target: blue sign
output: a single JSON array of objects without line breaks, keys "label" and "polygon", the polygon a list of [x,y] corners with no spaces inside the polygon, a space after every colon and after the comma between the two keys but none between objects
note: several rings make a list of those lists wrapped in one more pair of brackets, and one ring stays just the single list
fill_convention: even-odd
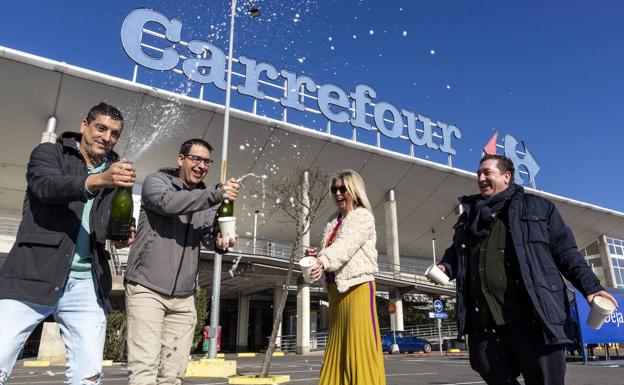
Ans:
[{"label": "blue sign", "polygon": [[440,312],[429,312],[429,318],[436,319],[448,319],[449,317],[448,313]]},{"label": "blue sign", "polygon": [[[316,92],[318,110],[329,120],[338,123],[348,123],[353,127],[369,131],[375,129],[384,136],[391,138],[403,138],[404,127],[407,127],[407,137],[413,145],[424,147],[451,155],[455,155],[456,151],[452,144],[453,138],[461,139],[462,135],[460,129],[452,124],[436,121],[406,109],[400,109],[389,103],[382,101],[374,101],[377,95],[377,91],[367,84],[357,84],[351,92],[333,84],[318,85],[310,76],[299,75],[287,69],[278,70],[273,64],[240,55],[237,60],[244,68],[244,82],[236,86],[237,92],[260,100],[265,99],[266,95],[261,88],[261,76],[274,81],[281,77],[284,83],[285,95],[278,100],[283,107],[302,111],[306,110],[305,100],[302,96],[304,87],[309,98]],[[121,30],[122,46],[129,57],[137,64],[150,69],[162,71],[173,70],[181,63],[182,72],[191,80],[201,84],[211,84],[224,91],[226,87],[226,55],[223,49],[207,41],[194,39],[186,41],[182,40],[182,22],[177,19],[171,19],[156,10],[142,8],[131,11],[124,19]],[[167,42],[168,47],[145,50],[143,39],[146,24],[158,24],[165,32],[157,34]],[[368,116],[372,116],[375,126],[372,125]]]},{"label": "blue sign", "polygon": [[443,304],[441,300],[437,299],[438,300],[435,300],[433,304],[434,310],[434,311],[438,313],[442,311],[443,309]]},{"label": "blue sign", "polygon": [[[592,328],[586,323],[590,312],[590,307],[585,298],[580,292],[575,291],[575,298],[576,306],[573,306],[573,315],[576,311],[577,320],[580,327],[580,337],[583,344],[598,343],[624,343],[624,311],[621,307],[615,309],[611,316],[605,317],[605,321],[601,328],[597,330]],[[620,306],[624,305],[624,292],[613,289],[607,289],[609,293],[615,297]]]}]

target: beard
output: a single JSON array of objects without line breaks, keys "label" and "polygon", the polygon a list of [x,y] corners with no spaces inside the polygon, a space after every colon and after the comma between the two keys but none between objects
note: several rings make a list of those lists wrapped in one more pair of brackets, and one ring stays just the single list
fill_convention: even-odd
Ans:
[{"label": "beard", "polygon": [[107,146],[104,153],[103,154],[99,154],[87,149],[86,153],[89,158],[90,161],[97,167],[111,159],[112,146]]}]

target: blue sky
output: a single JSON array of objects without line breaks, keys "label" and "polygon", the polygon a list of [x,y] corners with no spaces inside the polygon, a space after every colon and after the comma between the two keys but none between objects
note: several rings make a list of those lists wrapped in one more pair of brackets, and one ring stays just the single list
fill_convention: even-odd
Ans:
[{"label": "blue sky", "polygon": [[[236,21],[235,57],[242,54],[312,77],[318,84],[333,83],[350,92],[359,83],[369,84],[377,90],[377,99],[459,127],[464,137],[454,143],[457,151],[453,166],[474,171],[481,149],[496,130],[526,142],[542,168],[536,178],[539,189],[624,212],[624,176],[617,171],[622,164],[624,81],[624,2],[613,0],[591,2],[585,1],[407,0],[401,1],[255,0],[263,15],[253,19],[241,12]],[[0,29],[0,45],[127,79],[131,79],[133,64],[123,50],[120,40],[121,23],[128,12],[135,8],[150,7],[183,22],[182,38],[208,40],[226,49],[229,1],[114,1],[105,3],[90,1],[64,1],[54,2],[22,0],[3,4],[4,16]],[[143,71],[138,81],[175,89],[185,82],[181,77],[160,75]],[[441,162],[445,159],[435,152],[422,150],[417,155]],[[223,102],[223,94],[215,89],[210,91],[214,102]]]}]

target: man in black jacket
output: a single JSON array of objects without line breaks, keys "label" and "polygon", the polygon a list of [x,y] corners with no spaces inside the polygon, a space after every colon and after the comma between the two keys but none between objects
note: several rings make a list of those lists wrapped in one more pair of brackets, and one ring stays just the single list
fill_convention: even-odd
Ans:
[{"label": "man in black jacket", "polygon": [[[111,288],[111,275],[108,263],[109,255],[105,247],[108,210],[114,189],[132,187],[135,179],[135,170],[131,164],[118,160],[118,156],[112,151],[123,129],[123,119],[119,109],[101,102],[92,108],[80,125],[80,133],[64,132],[56,143],[44,143],[36,147],[31,153],[27,171],[27,185],[21,221],[14,245],[0,271],[0,380],[0,385],[6,382],[15,363],[18,354],[33,329],[52,313],[58,323],[67,351],[67,366],[66,375],[70,384],[100,384],[106,325],[105,314],[111,310],[108,296]],[[128,246],[133,240],[132,234],[130,239],[117,246]]]},{"label": "man in black jacket", "polygon": [[595,296],[604,296],[617,305],[615,299],[601,287],[600,283],[578,250],[572,233],[551,201],[525,192],[523,188],[513,183],[515,170],[511,159],[498,155],[485,155],[481,160],[477,174],[480,194],[459,198],[463,209],[455,228],[452,246],[447,249],[439,267],[452,279],[456,279],[457,299],[457,321],[460,335],[468,334],[470,364],[488,384],[519,384],[517,377],[522,374],[525,385],[542,384],[564,384],[565,370],[565,346],[575,339],[566,288],[562,275],[591,302]]}]

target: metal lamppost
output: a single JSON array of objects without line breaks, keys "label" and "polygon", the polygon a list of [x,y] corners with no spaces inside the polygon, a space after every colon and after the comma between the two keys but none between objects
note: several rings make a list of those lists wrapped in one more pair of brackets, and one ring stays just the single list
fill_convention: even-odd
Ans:
[{"label": "metal lamppost", "polygon": [[[234,30],[237,0],[230,0],[231,6],[231,11],[229,39],[226,84],[226,89],[223,132],[221,170],[220,179],[221,183],[225,183],[227,171],[227,158],[229,134],[229,117],[230,113],[232,66],[233,52]],[[211,303],[209,336],[210,342],[208,358],[215,359],[217,355],[217,346],[219,315],[221,274],[222,262],[222,255],[215,250],[214,256],[213,267],[212,298]],[[249,11],[252,17],[260,16],[260,12],[258,8],[253,5],[251,1],[247,3],[250,5]]]},{"label": "metal lamppost", "polygon": [[253,252],[254,256],[256,252],[256,245],[257,227],[257,223],[258,215],[260,212],[260,211],[256,209],[254,212],[254,218],[253,237]]}]

